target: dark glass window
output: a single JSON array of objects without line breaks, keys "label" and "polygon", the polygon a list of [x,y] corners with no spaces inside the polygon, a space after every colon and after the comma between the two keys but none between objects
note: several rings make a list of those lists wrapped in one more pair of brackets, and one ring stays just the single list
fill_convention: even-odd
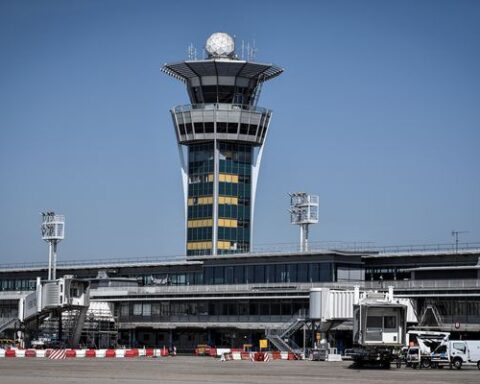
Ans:
[{"label": "dark glass window", "polygon": [[387,329],[396,329],[396,317],[394,316],[384,316],[384,328]]},{"label": "dark glass window", "polygon": [[298,272],[297,281],[302,282],[307,282],[309,281],[308,276],[308,264],[304,263],[302,264],[298,264]]},{"label": "dark glass window", "polygon": [[217,284],[223,284],[224,282],[224,267],[222,266],[216,266],[218,267],[214,267],[214,283]]},{"label": "dark glass window", "polygon": [[254,281],[254,266],[250,265],[249,266],[245,266],[245,283],[253,283]]},{"label": "dark glass window", "polygon": [[225,269],[225,284],[233,284],[234,282],[234,267],[232,266],[226,266]]},{"label": "dark glass window", "polygon": [[264,273],[265,269],[264,265],[256,265],[255,268],[255,275],[254,279],[255,283],[263,283],[265,282],[265,278]]},{"label": "dark glass window", "polygon": [[234,282],[237,284],[242,284],[245,282],[244,275],[244,266],[235,266],[234,269]]},{"label": "dark glass window", "polygon": [[217,127],[217,133],[226,133],[227,129],[227,124],[223,122],[218,122],[216,123]]},{"label": "dark glass window", "polygon": [[205,129],[205,133],[214,133],[214,123],[212,122],[205,122],[204,125]]},{"label": "dark glass window", "polygon": [[381,329],[382,327],[382,316],[367,316],[367,328],[374,329],[374,328]]}]

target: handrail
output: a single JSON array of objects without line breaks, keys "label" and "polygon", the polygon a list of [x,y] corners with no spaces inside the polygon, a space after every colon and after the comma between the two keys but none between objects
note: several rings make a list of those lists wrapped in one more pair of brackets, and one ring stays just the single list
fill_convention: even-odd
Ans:
[{"label": "handrail", "polygon": [[188,112],[194,110],[230,110],[234,111],[243,110],[256,112],[260,113],[264,113],[269,112],[269,109],[261,107],[245,104],[220,103],[206,103],[202,104],[194,104],[178,105],[173,108],[174,112]]},{"label": "handrail", "polygon": [[[316,252],[353,252],[360,253],[364,256],[401,255],[447,253],[457,254],[468,253],[478,253],[480,256],[480,242],[466,243],[458,243],[458,250],[455,244],[446,243],[442,244],[392,245],[394,246],[377,246],[370,242],[357,242],[329,241],[313,242],[309,242],[309,253]],[[182,254],[174,254],[172,255],[159,255],[151,257],[121,258],[109,258],[77,260],[65,260],[57,262],[57,268],[63,268],[87,266],[98,266],[114,264],[121,266],[122,264],[128,265],[134,263],[157,263],[180,262],[194,262],[201,263],[197,257],[193,258],[188,258]],[[299,247],[298,243],[277,243],[273,244],[260,244],[244,255],[280,254],[291,253],[299,253]],[[48,263],[42,262],[27,262],[25,263],[6,263],[0,264],[0,270],[9,270],[19,268],[47,268]],[[243,254],[234,254],[240,256]]]}]

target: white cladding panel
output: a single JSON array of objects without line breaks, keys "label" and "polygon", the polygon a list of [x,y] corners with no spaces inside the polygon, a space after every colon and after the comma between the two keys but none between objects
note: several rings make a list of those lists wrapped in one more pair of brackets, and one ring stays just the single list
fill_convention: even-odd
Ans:
[{"label": "white cladding panel", "polygon": [[321,319],[322,317],[322,290],[320,289],[312,289],[310,292],[309,308],[310,318],[313,319]]},{"label": "white cladding panel", "polygon": [[37,305],[37,293],[36,291],[31,293],[23,300],[25,300],[24,309],[23,307],[24,313],[24,319],[28,318],[36,314],[38,310]]},{"label": "white cladding panel", "polygon": [[59,285],[55,282],[51,283],[47,283],[43,286],[42,291],[42,308],[55,306],[59,306],[60,304],[60,292]]},{"label": "white cladding panel", "polygon": [[331,296],[329,300],[330,304],[330,312],[328,318],[333,320],[336,319],[348,319],[353,318],[354,291],[329,291],[329,295]]},{"label": "white cladding panel", "polygon": [[418,319],[415,312],[412,301],[412,299],[406,298],[395,298],[395,301],[405,305],[407,306],[407,323],[418,323]]}]

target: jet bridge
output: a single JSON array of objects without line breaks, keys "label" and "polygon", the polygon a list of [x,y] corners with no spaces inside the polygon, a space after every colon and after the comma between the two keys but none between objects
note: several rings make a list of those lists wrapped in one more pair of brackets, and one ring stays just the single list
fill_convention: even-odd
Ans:
[{"label": "jet bridge", "polygon": [[[68,332],[67,343],[74,346],[79,343],[81,332],[90,302],[89,295],[89,282],[84,280],[78,279],[70,275],[65,275],[64,277],[54,280],[41,281],[41,279],[37,278],[36,290],[26,296],[19,299],[19,303],[18,320],[22,323],[25,330],[32,329],[32,323],[36,322],[36,327],[47,318],[57,318],[57,326],[58,340],[62,341],[65,332]],[[64,325],[62,322],[62,313],[68,313],[65,317],[67,321]]]}]

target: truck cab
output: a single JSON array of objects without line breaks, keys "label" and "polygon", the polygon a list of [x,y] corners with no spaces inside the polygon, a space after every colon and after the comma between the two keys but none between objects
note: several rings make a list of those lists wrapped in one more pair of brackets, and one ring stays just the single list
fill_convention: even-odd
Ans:
[{"label": "truck cab", "polygon": [[463,365],[476,365],[479,370],[480,368],[480,341],[474,340],[471,341],[467,340],[451,340],[446,343],[438,347],[432,354],[432,362],[435,367],[440,367],[448,364],[451,369],[452,366],[457,369],[461,369]]}]

